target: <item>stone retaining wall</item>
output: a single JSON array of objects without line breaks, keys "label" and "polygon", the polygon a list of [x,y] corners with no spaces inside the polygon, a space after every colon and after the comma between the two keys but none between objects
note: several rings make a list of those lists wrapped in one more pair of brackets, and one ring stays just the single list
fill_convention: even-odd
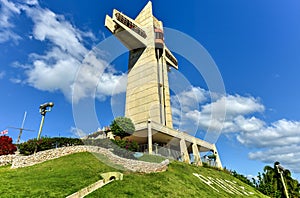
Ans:
[{"label": "stone retaining wall", "polygon": [[104,155],[109,158],[109,159],[113,164],[117,164],[122,166],[129,171],[146,173],[166,171],[169,160],[166,160],[160,163],[153,163],[135,160],[130,159],[122,158],[114,154],[107,149],[101,147],[93,146],[71,146],[69,147],[65,147],[48,150],[39,152],[35,154],[28,156],[11,155],[5,156],[0,156],[0,166],[3,165],[12,164],[12,168],[18,168],[22,167],[31,166],[40,163],[67,155],[75,153],[84,152],[88,152],[99,153]]},{"label": "stone retaining wall", "polygon": [[4,166],[7,165],[12,164],[13,161],[16,156],[17,155],[3,155],[1,156],[0,157],[0,166]]}]

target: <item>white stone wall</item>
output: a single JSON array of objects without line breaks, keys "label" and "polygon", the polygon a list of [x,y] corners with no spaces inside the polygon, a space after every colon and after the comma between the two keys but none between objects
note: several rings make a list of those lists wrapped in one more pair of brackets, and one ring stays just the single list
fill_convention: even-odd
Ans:
[{"label": "white stone wall", "polygon": [[123,158],[116,155],[107,149],[101,147],[93,146],[71,146],[69,147],[65,147],[48,150],[39,152],[35,154],[27,156],[13,155],[0,156],[0,166],[12,164],[11,168],[17,168],[30,166],[44,162],[50,160],[71,154],[75,153],[84,152],[88,152],[99,153],[104,155],[109,158],[112,163],[117,164],[122,166],[129,171],[146,173],[166,171],[169,160],[166,160],[160,163],[153,163],[135,160]]},{"label": "white stone wall", "polygon": [[7,165],[12,164],[13,161],[16,156],[17,155],[3,155],[1,156],[0,157],[0,166],[4,166]]}]

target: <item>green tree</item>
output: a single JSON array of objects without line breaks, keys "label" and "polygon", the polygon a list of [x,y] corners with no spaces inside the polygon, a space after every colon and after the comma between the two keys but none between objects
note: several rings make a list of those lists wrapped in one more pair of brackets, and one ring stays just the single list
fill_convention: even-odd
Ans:
[{"label": "green tree", "polygon": [[110,126],[112,133],[117,136],[121,137],[121,139],[122,139],[127,136],[131,135],[135,130],[135,127],[130,118],[122,117],[117,117],[117,118],[113,120]]},{"label": "green tree", "polygon": [[[270,196],[271,197],[278,198],[285,197],[283,184],[282,183],[281,178],[276,166],[277,164],[278,166],[279,162],[275,162],[273,167],[269,166],[265,166],[264,169],[264,173],[258,173],[258,181],[256,184],[257,189],[266,195]],[[293,198],[300,197],[300,189],[299,182],[291,177],[291,173],[288,169],[284,170],[282,174],[283,174],[284,181],[287,187],[289,197]]]},{"label": "green tree", "polygon": [[285,180],[289,195],[290,198],[297,198],[295,197],[299,198],[300,196],[300,183],[296,180],[292,178],[291,173],[287,168],[285,171],[284,169],[283,175]]}]

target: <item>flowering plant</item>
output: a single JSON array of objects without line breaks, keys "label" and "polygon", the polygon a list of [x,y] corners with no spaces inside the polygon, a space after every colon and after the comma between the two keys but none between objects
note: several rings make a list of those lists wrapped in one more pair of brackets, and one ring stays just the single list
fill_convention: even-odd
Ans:
[{"label": "flowering plant", "polygon": [[12,142],[12,138],[11,138],[8,136],[1,136],[0,139],[0,155],[3,155],[14,154],[14,153],[17,149],[17,148]]}]

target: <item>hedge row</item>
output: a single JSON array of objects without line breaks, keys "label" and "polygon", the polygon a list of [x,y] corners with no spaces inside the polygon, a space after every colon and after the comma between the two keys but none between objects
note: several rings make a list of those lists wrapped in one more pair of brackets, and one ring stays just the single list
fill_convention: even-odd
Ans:
[{"label": "hedge row", "polygon": [[[127,158],[130,159],[135,159],[133,151],[135,151],[137,150],[138,146],[137,143],[133,142],[132,143],[131,142],[132,146],[129,146],[129,141],[123,140],[119,140],[101,139],[86,139],[88,140],[83,140],[84,144],[87,145],[97,146],[109,149],[111,149],[113,153],[121,157]],[[124,142],[127,142],[127,144],[125,143],[124,145]],[[135,147],[136,149],[134,149]]]},{"label": "hedge row", "polygon": [[60,147],[71,146],[82,145],[84,144],[82,140],[77,138],[56,137],[51,138],[47,137],[43,137],[37,141],[37,139],[31,139],[26,142],[19,144],[18,146],[20,153],[25,155],[29,155],[33,154],[37,146],[37,152],[51,149]]},{"label": "hedge row", "polygon": [[28,155],[29,155],[33,154],[37,146],[37,152],[51,149],[55,148],[68,146],[85,145],[97,146],[109,149],[115,154],[121,157],[132,159],[136,159],[133,155],[134,153],[132,152],[137,151],[138,147],[137,143],[126,140],[121,140],[99,139],[88,139],[84,140],[76,138],[55,137],[51,138],[47,137],[42,137],[38,142],[37,139],[32,139],[18,145],[19,150],[21,154]]}]

